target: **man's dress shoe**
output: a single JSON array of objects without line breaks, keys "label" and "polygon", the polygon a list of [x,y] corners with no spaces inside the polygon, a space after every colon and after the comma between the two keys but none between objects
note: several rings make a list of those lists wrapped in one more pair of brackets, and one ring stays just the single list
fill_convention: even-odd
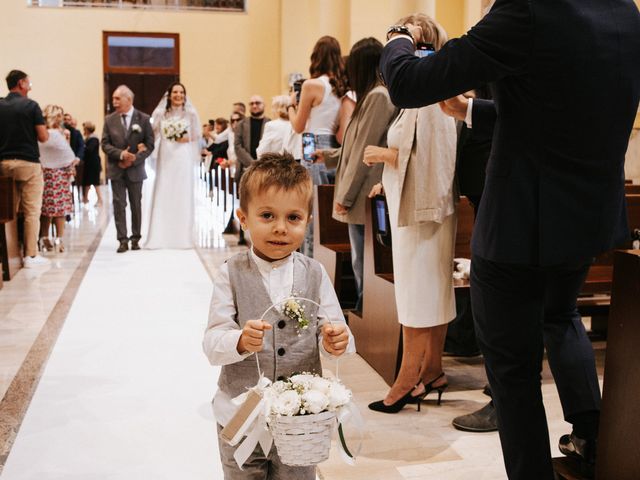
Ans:
[{"label": "man's dress shoe", "polygon": [[137,240],[132,240],[131,243],[131,250],[140,250],[139,241]]},{"label": "man's dress shoe", "polygon": [[489,432],[498,431],[496,410],[492,401],[480,409],[470,414],[459,416],[453,419],[452,424],[456,429],[471,432]]},{"label": "man's dress shoe", "polygon": [[575,459],[578,463],[581,475],[587,478],[594,478],[597,440],[589,440],[583,439],[572,433],[561,436],[559,443],[559,448],[560,452],[568,457]]},{"label": "man's dress shoe", "polygon": [[125,252],[129,249],[127,241],[121,241],[119,246],[117,250],[117,253],[121,253]]}]

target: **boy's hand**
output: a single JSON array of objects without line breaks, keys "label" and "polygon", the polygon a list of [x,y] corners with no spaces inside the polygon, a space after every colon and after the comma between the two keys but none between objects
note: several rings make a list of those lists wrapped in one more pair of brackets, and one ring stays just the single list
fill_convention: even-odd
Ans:
[{"label": "boy's hand", "polygon": [[349,339],[349,335],[345,324],[337,323],[339,324],[326,324],[322,326],[323,344],[324,349],[329,353],[335,356],[342,355],[346,350]]},{"label": "boy's hand", "polygon": [[237,351],[241,354],[248,352],[258,352],[262,350],[263,344],[264,331],[272,329],[272,326],[268,323],[261,320],[248,320],[243,327],[242,332],[237,345]]}]

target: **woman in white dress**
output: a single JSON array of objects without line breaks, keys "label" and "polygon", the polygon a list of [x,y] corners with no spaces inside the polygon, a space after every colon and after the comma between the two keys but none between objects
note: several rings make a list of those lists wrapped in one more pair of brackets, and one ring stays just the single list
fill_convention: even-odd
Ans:
[{"label": "woman in white dress", "polygon": [[[417,109],[403,110],[389,128],[387,138],[388,148],[370,146],[365,149],[364,162],[369,165],[384,162],[382,182],[388,203],[391,228],[395,294],[399,321],[402,325],[403,339],[403,356],[399,373],[385,399],[368,405],[370,409],[386,413],[396,413],[408,403],[417,403],[432,390],[438,391],[438,404],[448,382],[442,368],[442,354],[448,324],[456,315],[453,281],[453,262],[456,226],[455,198],[453,185],[455,170],[456,136],[455,121],[441,112],[437,104]],[[446,34],[440,25],[426,15],[416,14],[400,20],[399,25],[410,23],[421,27],[424,41],[439,49],[446,40]]]},{"label": "woman in white dress", "polygon": [[[200,122],[196,111],[187,99],[185,86],[176,81],[170,86],[152,115],[153,130],[156,137],[156,147],[154,152],[156,160],[155,183],[151,199],[148,234],[145,249],[183,249],[194,248],[194,237],[195,205],[194,196],[196,171],[200,158]],[[177,133],[172,131],[180,122],[182,125]]]}]

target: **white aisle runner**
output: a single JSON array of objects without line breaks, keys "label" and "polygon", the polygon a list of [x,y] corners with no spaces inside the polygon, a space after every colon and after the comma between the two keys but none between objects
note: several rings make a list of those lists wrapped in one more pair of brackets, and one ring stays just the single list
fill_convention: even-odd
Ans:
[{"label": "white aisle runner", "polygon": [[99,480],[222,479],[210,402],[215,392],[218,369],[209,366],[201,348],[211,292],[211,282],[195,251],[139,251],[116,254],[115,228],[112,221],[87,272],[22,425],[2,475],[2,480]]}]

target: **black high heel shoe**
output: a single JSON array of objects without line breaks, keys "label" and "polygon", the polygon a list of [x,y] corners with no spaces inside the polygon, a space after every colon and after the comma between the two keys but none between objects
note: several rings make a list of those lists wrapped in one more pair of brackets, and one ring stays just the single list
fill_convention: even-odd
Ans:
[{"label": "black high heel shoe", "polygon": [[416,404],[418,413],[420,410],[420,395],[416,396],[410,395],[415,389],[418,385],[416,385],[409,390],[404,396],[399,399],[393,404],[389,405],[384,404],[383,400],[373,402],[368,405],[368,408],[372,410],[384,413],[397,413],[404,408],[405,405],[410,404]]},{"label": "black high heel shoe", "polygon": [[421,383],[422,381],[416,386],[424,385],[425,391],[413,398],[418,398],[418,405],[431,391],[436,390],[438,393],[437,405],[440,406],[441,402],[442,395],[444,391],[448,386],[448,381],[436,387],[432,385],[446,374],[443,372],[430,382],[426,384]]}]

